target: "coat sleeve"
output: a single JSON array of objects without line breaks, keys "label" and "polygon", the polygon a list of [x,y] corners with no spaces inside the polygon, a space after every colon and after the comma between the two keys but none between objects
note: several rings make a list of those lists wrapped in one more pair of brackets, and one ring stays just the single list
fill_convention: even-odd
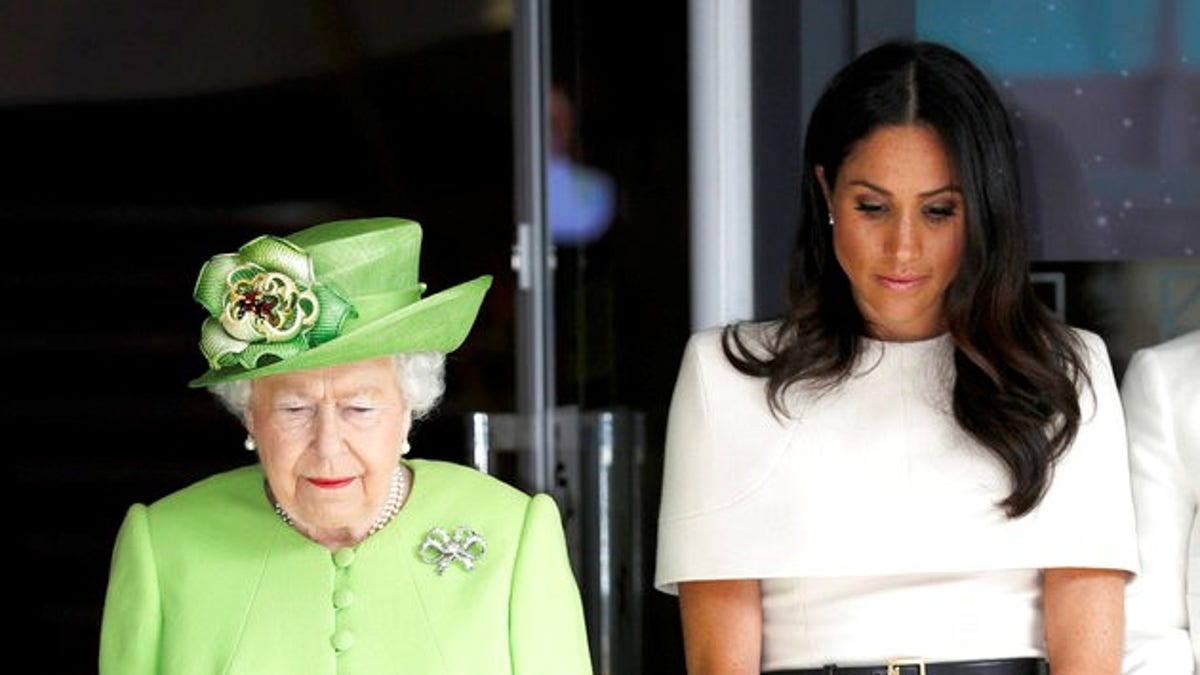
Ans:
[{"label": "coat sleeve", "polygon": [[1142,572],[1127,586],[1126,609],[1126,640],[1124,666],[1126,675],[1192,675],[1193,667],[1186,606],[1186,586],[1188,543],[1196,502],[1174,436],[1176,421],[1172,419],[1174,407],[1161,367],[1152,351],[1143,350],[1135,354],[1128,366],[1121,390],[1129,444],[1131,472]]},{"label": "coat sleeve", "polygon": [[526,511],[524,526],[514,568],[509,610],[512,669],[513,675],[592,675],[592,668],[580,593],[569,561],[562,524],[557,506],[551,497],[542,493],[531,498]]},{"label": "coat sleeve", "polygon": [[156,566],[149,532],[147,510],[144,505],[134,504],[127,512],[115,542],[102,617],[99,657],[99,675],[149,675],[158,672],[162,618]]}]

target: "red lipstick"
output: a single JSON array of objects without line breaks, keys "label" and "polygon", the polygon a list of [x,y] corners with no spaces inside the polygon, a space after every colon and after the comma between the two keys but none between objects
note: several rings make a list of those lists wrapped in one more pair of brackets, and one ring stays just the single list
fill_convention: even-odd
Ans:
[{"label": "red lipstick", "polygon": [[347,478],[336,478],[332,479],[316,478],[306,478],[310,483],[316,487],[324,489],[334,489],[346,486],[354,481],[353,477]]}]

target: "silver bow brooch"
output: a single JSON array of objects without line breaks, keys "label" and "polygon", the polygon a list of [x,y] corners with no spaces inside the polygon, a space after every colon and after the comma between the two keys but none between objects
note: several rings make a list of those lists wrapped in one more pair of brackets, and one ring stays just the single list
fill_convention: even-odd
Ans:
[{"label": "silver bow brooch", "polygon": [[429,564],[436,564],[436,571],[440,575],[453,563],[457,562],[467,571],[471,571],[477,562],[486,553],[486,543],[483,537],[474,530],[465,526],[460,526],[451,534],[441,527],[434,527],[429,531],[420,547],[419,555],[422,561]]}]

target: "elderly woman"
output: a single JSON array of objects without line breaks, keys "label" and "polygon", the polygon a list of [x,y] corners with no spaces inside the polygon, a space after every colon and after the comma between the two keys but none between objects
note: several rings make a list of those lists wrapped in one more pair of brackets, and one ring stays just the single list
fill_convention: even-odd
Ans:
[{"label": "elderly woman", "polygon": [[430,411],[442,395],[444,355],[463,343],[491,280],[487,275],[424,298],[417,272],[422,229],[413,221],[379,218],[324,223],[283,238],[262,235],[233,253],[212,257],[201,270],[194,297],[211,315],[203,324],[200,344],[210,369],[189,384],[208,388],[245,424],[247,449],[257,453],[257,463],[206,478],[148,505],[131,506],[116,539],[101,631],[99,664],[101,674],[178,673],[316,674],[321,673],[592,673],[579,594],[568,560],[558,508],[548,495],[530,496],[473,469],[439,461],[405,459],[412,422]]}]

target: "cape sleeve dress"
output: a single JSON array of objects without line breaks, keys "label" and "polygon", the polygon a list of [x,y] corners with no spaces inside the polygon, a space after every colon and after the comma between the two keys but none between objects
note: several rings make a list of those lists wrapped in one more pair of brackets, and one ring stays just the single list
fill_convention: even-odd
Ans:
[{"label": "cape sleeve dress", "polygon": [[1041,611],[1040,569],[1055,567],[1089,567],[1138,571],[1138,559],[1123,417],[1106,346],[1097,335],[1080,331],[1087,353],[1091,388],[1081,390],[1082,423],[1074,443],[1055,467],[1050,488],[1038,506],[1023,518],[1009,519],[997,505],[1011,491],[1007,472],[998,460],[957,425],[952,415],[953,346],[947,334],[919,342],[895,343],[866,340],[865,352],[851,378],[822,396],[799,386],[788,394],[789,417],[777,418],[767,407],[765,381],[735,371],[722,352],[719,328],[692,335],[683,357],[669,413],[654,584],[663,592],[676,594],[679,581],[723,579],[762,579],[764,670],[881,663],[891,658],[951,660],[1045,656]]}]

